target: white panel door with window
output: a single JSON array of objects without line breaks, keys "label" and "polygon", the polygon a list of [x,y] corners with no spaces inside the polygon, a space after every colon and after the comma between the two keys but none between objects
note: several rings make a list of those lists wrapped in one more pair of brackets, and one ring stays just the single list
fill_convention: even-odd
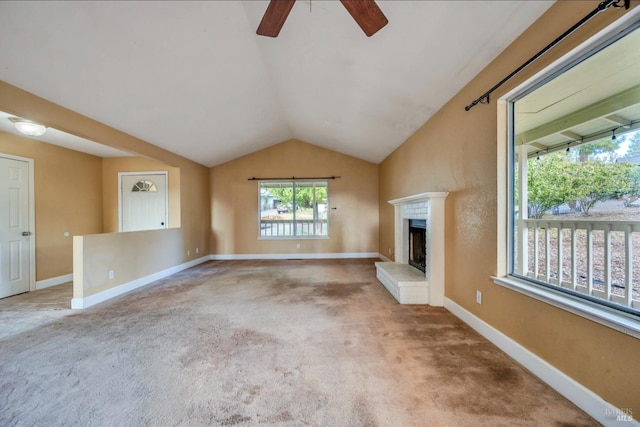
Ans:
[{"label": "white panel door with window", "polygon": [[30,291],[30,248],[31,242],[29,225],[29,162],[0,157],[0,298]]},{"label": "white panel door with window", "polygon": [[119,174],[120,180],[120,198],[121,202],[120,213],[120,231],[137,231],[167,228],[168,219],[167,214],[168,207],[167,184],[167,172],[153,172],[155,173],[135,174],[123,173]]}]

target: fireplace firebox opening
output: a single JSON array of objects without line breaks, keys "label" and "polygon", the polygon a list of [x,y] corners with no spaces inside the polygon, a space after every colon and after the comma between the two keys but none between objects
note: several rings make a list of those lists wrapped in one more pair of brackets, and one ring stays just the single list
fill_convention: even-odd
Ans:
[{"label": "fireplace firebox opening", "polygon": [[417,268],[423,272],[426,270],[426,220],[417,220],[413,219],[409,221],[409,264]]}]

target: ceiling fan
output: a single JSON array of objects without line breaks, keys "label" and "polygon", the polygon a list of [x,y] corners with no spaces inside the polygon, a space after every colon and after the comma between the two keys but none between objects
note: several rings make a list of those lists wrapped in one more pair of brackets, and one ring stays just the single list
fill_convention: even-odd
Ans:
[{"label": "ceiling fan", "polygon": [[[389,22],[374,0],[340,0],[343,5],[367,36],[370,37],[386,25]],[[258,35],[273,37],[277,37],[296,0],[271,0],[257,30]]]}]

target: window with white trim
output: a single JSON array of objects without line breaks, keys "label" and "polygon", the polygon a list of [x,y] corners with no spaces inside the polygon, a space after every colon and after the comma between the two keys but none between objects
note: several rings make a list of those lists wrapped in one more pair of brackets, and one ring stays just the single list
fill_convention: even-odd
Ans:
[{"label": "window with white trim", "polygon": [[259,238],[300,238],[329,237],[328,207],[329,188],[327,180],[290,180],[286,181],[259,181]]},{"label": "window with white trim", "polygon": [[640,31],[640,23],[636,22],[565,65],[554,73],[521,90],[508,100],[509,131],[507,193],[507,278],[515,279],[525,293],[548,296],[585,312],[612,313],[630,321],[636,331],[640,330]]}]

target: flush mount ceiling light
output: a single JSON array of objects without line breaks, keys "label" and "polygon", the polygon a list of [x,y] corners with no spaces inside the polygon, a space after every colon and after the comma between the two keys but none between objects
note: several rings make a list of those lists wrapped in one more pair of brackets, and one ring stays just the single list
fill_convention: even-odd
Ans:
[{"label": "flush mount ceiling light", "polygon": [[17,130],[21,133],[28,136],[39,136],[43,135],[46,131],[46,126],[27,120],[15,117],[9,117],[9,119],[14,125]]}]

